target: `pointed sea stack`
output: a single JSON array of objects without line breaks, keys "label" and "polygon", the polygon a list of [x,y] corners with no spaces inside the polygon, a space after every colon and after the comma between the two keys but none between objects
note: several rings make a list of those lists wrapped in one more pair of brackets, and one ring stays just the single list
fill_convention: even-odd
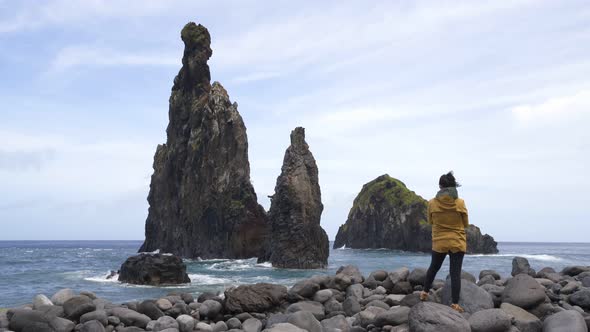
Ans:
[{"label": "pointed sea stack", "polygon": [[[431,252],[431,227],[427,222],[427,201],[407,188],[404,183],[385,174],[364,185],[361,191],[355,199],[346,222],[339,229],[333,247],[338,248],[345,246],[349,248],[385,248],[408,251]],[[466,229],[467,237],[467,253],[498,253],[497,244],[489,234],[482,235],[480,229],[472,224]]]},{"label": "pointed sea stack", "polygon": [[207,62],[212,54],[210,35],[206,28],[191,22],[182,29],[181,36],[185,46],[181,69],[175,79],[169,103],[169,121],[166,144],[158,146],[155,154],[148,202],[150,206],[145,229],[146,239],[139,251],[153,251],[157,249],[187,258],[245,258],[258,256],[270,229],[264,209],[257,203],[257,197],[251,184],[246,129],[235,103],[231,103],[226,90],[217,82],[210,84],[210,74]]},{"label": "pointed sea stack", "polygon": [[272,224],[272,232],[269,245],[264,256],[259,257],[259,261],[270,261],[274,267],[305,269],[322,268],[326,267],[329,253],[329,243],[327,235],[320,225],[320,220],[323,209],[316,162],[305,140],[305,132],[304,128],[299,127],[291,132],[291,144],[285,154],[280,176],[278,177],[269,213],[269,218]]}]

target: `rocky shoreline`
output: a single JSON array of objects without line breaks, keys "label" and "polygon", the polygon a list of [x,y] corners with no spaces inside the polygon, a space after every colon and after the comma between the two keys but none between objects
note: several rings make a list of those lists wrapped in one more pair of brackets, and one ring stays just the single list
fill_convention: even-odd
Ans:
[{"label": "rocky shoreline", "polygon": [[532,269],[525,258],[517,257],[513,260],[512,276],[501,276],[493,270],[482,270],[477,278],[464,271],[460,304],[466,311],[461,315],[448,306],[450,295],[450,280],[436,279],[427,302],[421,302],[418,295],[423,286],[426,270],[402,268],[391,271],[375,271],[364,277],[355,266],[342,266],[334,276],[320,275],[301,280],[291,287],[263,283],[229,288],[222,294],[203,293],[197,296],[187,293],[174,293],[161,298],[115,304],[88,291],[76,292],[70,289],[61,290],[49,298],[43,294],[36,295],[31,304],[0,312],[0,331],[27,332],[31,331],[50,332],[154,331],[177,332],[197,331],[214,332],[261,332],[329,332],[476,331],[507,331],[511,332],[550,331],[587,332],[590,325],[590,266],[569,266],[558,272],[548,266],[537,272]]}]

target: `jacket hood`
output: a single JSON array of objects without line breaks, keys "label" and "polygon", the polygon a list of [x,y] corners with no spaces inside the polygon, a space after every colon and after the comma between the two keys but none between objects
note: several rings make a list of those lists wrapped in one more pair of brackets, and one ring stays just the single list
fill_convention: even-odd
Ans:
[{"label": "jacket hood", "polygon": [[458,197],[458,193],[456,187],[448,187],[446,188],[442,188],[437,194],[435,198],[439,203],[441,208],[447,210],[445,209],[452,210],[457,210],[457,205],[456,200]]}]

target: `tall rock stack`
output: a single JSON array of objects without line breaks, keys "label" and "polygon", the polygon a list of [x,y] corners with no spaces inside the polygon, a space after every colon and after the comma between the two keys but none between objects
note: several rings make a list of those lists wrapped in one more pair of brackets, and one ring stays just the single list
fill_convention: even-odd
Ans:
[{"label": "tall rock stack", "polygon": [[210,73],[207,62],[212,54],[210,46],[211,38],[206,28],[191,22],[182,29],[181,36],[185,46],[181,69],[175,79],[169,103],[169,121],[166,144],[158,146],[155,155],[148,201],[150,205],[145,231],[146,239],[139,251],[153,251],[157,249],[190,258],[245,258],[258,256],[270,229],[264,209],[257,203],[257,197],[251,184],[246,129],[235,103],[231,103],[226,91],[218,82],[210,84]]},{"label": "tall rock stack", "polygon": [[[361,191],[355,199],[345,224],[340,226],[333,247],[338,248],[345,246],[349,248],[385,248],[408,251],[414,251],[431,252],[431,227],[427,222],[427,201],[407,188],[404,183],[386,174],[364,185]],[[490,235],[483,235],[478,227],[471,225],[466,229],[467,239],[467,253],[498,253],[497,244]]]},{"label": "tall rock stack", "polygon": [[274,267],[304,269],[321,268],[326,267],[329,253],[329,243],[327,235],[320,225],[320,220],[323,209],[316,162],[305,140],[305,132],[304,128],[299,127],[291,132],[291,144],[285,154],[280,176],[278,177],[269,213],[269,218],[272,224],[272,233],[269,245],[264,256],[259,257],[259,261],[270,261]]}]

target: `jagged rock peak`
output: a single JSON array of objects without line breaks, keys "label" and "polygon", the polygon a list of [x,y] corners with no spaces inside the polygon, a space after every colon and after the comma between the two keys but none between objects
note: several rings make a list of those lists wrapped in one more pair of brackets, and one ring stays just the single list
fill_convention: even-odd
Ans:
[{"label": "jagged rock peak", "polygon": [[[388,175],[384,174],[364,185],[354,201],[345,224],[340,226],[333,247],[338,248],[345,246],[349,248],[387,248],[399,250],[430,252],[431,248],[431,227],[427,222],[427,201],[406,187],[404,183]],[[466,230],[467,236],[467,249],[469,253],[497,253],[496,243],[490,235],[482,235],[480,229],[472,224]]]},{"label": "jagged rock peak", "polygon": [[227,92],[220,83],[214,82],[211,86],[209,69],[207,61],[211,55],[209,32],[203,26],[189,23],[182,30],[181,37],[185,44],[182,68],[175,79],[169,103],[169,120],[166,144],[159,145],[156,151],[148,199],[150,205],[146,226],[146,239],[140,250],[149,252],[157,249],[184,257],[197,258],[242,258],[257,257],[266,241],[270,227],[265,211],[257,202],[257,197],[250,180],[250,167],[248,157],[248,145],[245,125],[237,109],[237,103],[232,103]]},{"label": "jagged rock peak", "polygon": [[322,268],[326,266],[329,252],[329,243],[327,235],[320,225],[320,220],[323,207],[319,182],[318,169],[314,158],[305,140],[305,132],[304,128],[299,127],[291,132],[291,144],[285,152],[281,173],[277,180],[274,194],[272,198],[269,216],[272,226],[270,240],[265,255],[259,257],[259,261],[270,261],[275,267],[308,269],[309,268]]},{"label": "jagged rock peak", "polygon": [[184,54],[182,60],[182,67],[174,83],[173,90],[183,90],[192,92],[196,94],[200,94],[204,92],[209,92],[211,79],[209,67],[207,63],[213,52],[210,47],[211,39],[209,32],[204,26],[190,22],[181,30],[181,38],[185,45]]}]

